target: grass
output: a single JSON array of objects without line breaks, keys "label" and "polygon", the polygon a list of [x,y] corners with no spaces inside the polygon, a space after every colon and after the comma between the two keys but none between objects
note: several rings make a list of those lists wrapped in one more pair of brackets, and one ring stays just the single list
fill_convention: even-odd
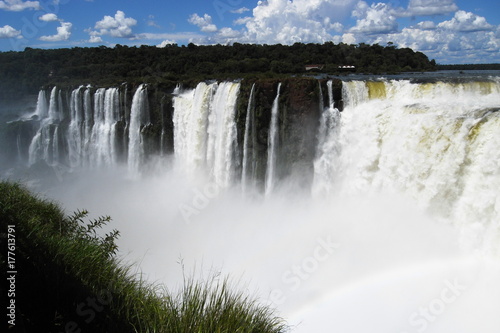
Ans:
[{"label": "grass", "polygon": [[[193,278],[184,278],[182,287],[177,292],[170,292],[165,286],[145,281],[140,274],[134,273],[134,266],[124,264],[116,256],[117,247],[114,242],[120,233],[115,230],[101,237],[99,229],[110,221],[109,216],[85,222],[87,211],[80,211],[68,217],[58,205],[34,195],[20,184],[0,182],[0,225],[5,236],[8,225],[14,225],[16,238],[15,265],[18,273],[16,277],[16,327],[10,327],[8,331],[29,332],[174,332],[180,333],[286,332],[287,327],[281,318],[276,317],[272,309],[261,305],[253,298],[246,295],[231,284],[227,278],[214,278],[198,281]],[[2,249],[0,259],[5,268],[7,263],[6,252],[6,237],[1,237]]]}]

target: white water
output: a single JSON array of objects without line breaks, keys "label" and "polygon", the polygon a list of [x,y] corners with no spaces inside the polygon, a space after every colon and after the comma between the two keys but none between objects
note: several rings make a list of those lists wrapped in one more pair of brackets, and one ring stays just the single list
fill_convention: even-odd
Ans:
[{"label": "white water", "polygon": [[223,187],[228,187],[235,181],[235,171],[239,158],[237,154],[237,132],[235,120],[236,112],[236,103],[240,87],[240,83],[225,82],[219,84],[213,100],[210,106],[208,129],[207,156],[207,164],[211,174],[216,184]]},{"label": "white water", "polygon": [[36,109],[35,114],[38,115],[39,119],[46,118],[48,114],[48,106],[49,108],[48,102],[46,98],[46,93],[44,90],[40,90],[38,96]]},{"label": "white water", "polygon": [[[223,156],[233,175],[234,157],[228,144],[217,144],[217,137],[232,138],[233,122],[224,117],[210,118],[211,113],[224,114],[233,110],[224,106],[233,104],[236,85],[200,83],[194,90],[180,91],[174,99],[175,153],[176,164],[181,166],[135,182],[124,182],[117,172],[90,175],[54,194],[70,211],[85,207],[97,215],[112,215],[115,222],[111,226],[121,230],[120,247],[126,258],[138,261],[150,280],[164,282],[173,289],[182,282],[181,261],[189,273],[196,268],[196,276],[206,276],[219,271],[241,281],[246,291],[276,308],[294,326],[293,332],[367,332],[496,333],[500,331],[499,210],[500,140],[498,115],[500,96],[498,83],[445,83],[413,84],[408,81],[344,82],[344,111],[338,114],[331,102],[323,110],[318,131],[318,145],[312,198],[309,189],[291,195],[276,188],[270,195],[254,200],[242,196],[238,187],[215,192],[206,178],[191,180],[189,175],[205,173],[215,180],[215,156]],[[228,179],[222,170],[218,179]],[[187,216],[181,208],[190,208]]]},{"label": "white water", "polygon": [[274,101],[272,106],[270,128],[269,126],[268,145],[268,151],[267,164],[265,184],[265,194],[270,195],[273,191],[275,186],[276,170],[276,166],[277,152],[279,148],[278,136],[278,132],[279,104],[279,100],[281,85],[279,82],[277,90],[277,94]]},{"label": "white water", "polygon": [[[250,166],[251,161],[249,153],[249,148],[251,144],[252,149],[252,153],[254,150],[254,138],[255,132],[253,128],[254,126],[254,108],[255,98],[254,96],[255,84],[253,84],[251,90],[248,103],[247,110],[245,125],[245,129],[243,145],[242,175],[241,180],[241,184],[243,193],[247,192],[249,181],[256,178],[251,178],[251,176],[254,176],[253,173],[254,168]],[[249,174],[249,166],[251,167],[252,175]],[[254,153],[251,158],[255,159]]]},{"label": "white water", "polygon": [[51,91],[48,109],[45,108],[46,102],[45,93],[39,95],[39,100],[37,103],[37,112],[40,112],[39,115],[47,115],[40,119],[40,127],[39,129],[33,138],[29,148],[29,165],[32,165],[38,161],[42,160],[51,165],[59,163],[58,156],[58,141],[53,139],[57,138],[55,129],[58,123],[64,117],[60,113],[62,109],[62,102],[59,90],[55,86]]},{"label": "white water", "polygon": [[120,118],[119,92],[117,88],[107,88],[109,89],[99,88],[94,95],[94,116],[93,114],[94,123],[91,130],[90,139],[88,144],[90,148],[89,153],[90,163],[92,167],[107,167],[116,166],[118,157],[117,152],[116,126],[117,122]]},{"label": "white water", "polygon": [[[53,167],[61,166],[70,171],[87,169],[116,168],[122,159],[128,164],[132,176],[137,176],[141,165],[144,161],[144,145],[141,132],[144,126],[149,124],[149,109],[146,88],[141,85],[135,92],[130,113],[130,124],[126,123],[125,101],[121,100],[122,95],[119,88],[99,88],[95,90],[90,86],[81,86],[70,92],[69,96],[64,97],[63,92],[56,87],[51,89],[49,102],[47,104],[47,92],[43,90],[39,92],[36,112],[40,120],[40,127],[30,144],[29,151],[29,166],[42,161]],[[125,134],[119,137],[117,133],[117,127],[120,122],[126,125]],[[68,103],[62,103],[63,99],[67,99]],[[123,146],[125,153],[118,148]],[[69,110],[64,110],[66,104]]]},{"label": "white water", "polygon": [[[416,200],[420,207],[432,213],[434,217],[448,221],[460,227],[463,235],[462,243],[466,246],[496,252],[500,241],[500,199],[499,195],[500,153],[493,147],[500,143],[498,128],[500,121],[498,112],[491,112],[499,109],[500,92],[498,83],[428,84],[413,84],[408,81],[366,82],[365,93],[361,94],[362,86],[359,82],[347,82],[346,87],[346,96],[355,95],[342,114],[338,140],[341,148],[336,159],[339,164],[337,172],[331,174],[327,184],[336,184],[340,195],[369,192],[403,193]],[[359,98],[360,94],[368,97],[368,99]]]},{"label": "white water", "polygon": [[129,136],[128,159],[128,165],[129,175],[136,178],[140,173],[141,166],[144,162],[144,140],[141,133],[143,126],[149,124],[149,111],[147,89],[146,85],[140,85],[137,89],[133,97],[130,117]]},{"label": "white water", "polygon": [[83,148],[83,144],[84,142],[82,136],[84,115],[82,94],[83,86],[80,86],[80,88],[73,90],[71,94],[70,105],[71,120],[68,129],[68,148],[69,162],[71,167],[75,167],[80,166],[82,162]]},{"label": "white water", "polygon": [[178,91],[178,95],[174,97],[174,150],[177,162],[180,168],[185,169],[190,176],[196,176],[206,171],[208,176],[219,186],[226,187],[232,184],[235,179],[235,169],[238,163],[237,150],[237,132],[235,120],[236,105],[240,84],[231,82],[207,84],[203,82],[197,85],[196,89],[183,92]]},{"label": "white water", "polygon": [[313,195],[318,196],[328,195],[333,192],[334,184],[333,177],[338,174],[338,158],[340,147],[339,137],[340,123],[340,111],[334,107],[334,103],[332,87],[332,81],[327,82],[329,101],[329,106],[322,111],[318,133],[318,145],[316,155],[316,159],[314,162],[314,180],[312,189]]}]

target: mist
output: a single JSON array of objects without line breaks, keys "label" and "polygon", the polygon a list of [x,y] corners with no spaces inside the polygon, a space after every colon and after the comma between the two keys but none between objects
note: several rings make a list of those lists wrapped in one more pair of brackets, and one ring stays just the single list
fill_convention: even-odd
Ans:
[{"label": "mist", "polygon": [[70,181],[63,181],[45,193],[63,204],[69,213],[77,209],[88,209],[93,216],[112,215],[113,221],[109,227],[121,231],[118,243],[121,257],[127,262],[136,264],[137,269],[151,282],[163,284],[175,291],[183,283],[183,274],[201,279],[216,275],[229,276],[237,287],[258,298],[261,303],[272,307],[293,327],[292,332],[316,332],[326,330],[348,332],[472,332],[481,326],[481,332],[497,332],[500,327],[495,309],[500,309],[499,263],[465,250],[460,244],[459,229],[448,223],[439,222],[424,212],[413,200],[394,194],[358,195],[324,198],[313,197],[307,192],[289,194],[285,181],[271,196],[242,194],[240,187],[223,188],[200,177],[194,180],[172,166],[161,172],[134,180],[126,179],[126,170],[83,174]]}]

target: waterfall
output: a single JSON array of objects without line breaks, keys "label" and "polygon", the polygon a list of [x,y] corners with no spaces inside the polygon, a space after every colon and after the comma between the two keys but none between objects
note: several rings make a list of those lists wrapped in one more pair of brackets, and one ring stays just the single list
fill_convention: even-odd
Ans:
[{"label": "waterfall", "polygon": [[328,162],[336,166],[336,182],[330,178],[328,186],[337,186],[342,194],[387,192],[401,193],[414,199],[436,218],[450,221],[462,230],[462,243],[473,248],[482,247],[489,249],[499,248],[495,245],[500,239],[500,202],[498,192],[500,180],[496,175],[500,174],[500,151],[494,147],[500,145],[498,104],[500,97],[499,84],[494,82],[436,83],[417,84],[406,80],[369,82],[355,81],[344,83],[344,95],[349,101],[343,111],[337,141],[341,148],[328,158]]},{"label": "waterfall", "polygon": [[213,95],[215,84],[208,85],[202,81],[195,89],[182,92],[175,96],[173,101],[174,109],[173,121],[174,125],[174,152],[179,164],[186,170],[188,174],[193,175],[205,169],[206,163],[208,133],[207,135],[209,108]]},{"label": "waterfall", "polygon": [[60,143],[59,130],[59,126],[56,126],[53,133],[53,137],[51,141],[52,143],[52,158],[51,165],[55,165],[59,164],[61,160],[60,155],[60,148],[59,141]]},{"label": "waterfall", "polygon": [[58,128],[60,119],[63,119],[62,110],[62,99],[59,91],[56,86],[51,90],[48,108],[46,108],[45,90],[38,94],[37,109],[37,114],[46,116],[40,119],[40,126],[37,132],[33,138],[28,149],[29,153],[29,165],[33,165],[38,161],[42,160],[51,165],[59,161],[59,144],[58,137],[56,129]]},{"label": "waterfall", "polygon": [[161,126],[160,145],[160,156],[164,156],[165,152],[165,138],[166,132],[165,123],[166,121],[164,113],[164,101],[165,97],[164,96],[161,100],[160,104],[161,116]]},{"label": "waterfall", "polygon": [[268,151],[267,164],[265,184],[265,194],[270,195],[273,190],[275,185],[276,169],[276,162],[278,147],[278,129],[279,107],[279,100],[281,85],[279,82],[277,89],[277,94],[275,98],[272,106],[271,115],[271,119],[268,138]]},{"label": "waterfall", "polygon": [[48,102],[46,96],[46,91],[44,90],[40,90],[38,96],[36,109],[35,113],[38,117],[39,119],[43,119],[47,117],[48,113]]},{"label": "waterfall", "polygon": [[235,118],[236,103],[240,87],[239,83],[228,82],[207,84],[201,81],[194,90],[188,90],[184,92],[179,91],[177,96],[174,96],[174,114],[173,118],[174,126],[174,152],[179,164],[192,176],[205,170],[212,179],[220,186],[229,186],[234,181],[237,164],[237,134]]},{"label": "waterfall", "polygon": [[212,177],[219,186],[228,187],[234,181],[236,164],[239,159],[237,157],[237,132],[235,119],[236,103],[240,87],[240,83],[224,82],[219,84],[210,107],[208,129],[207,163]]},{"label": "waterfall", "polygon": [[[496,128],[499,124],[500,83],[496,80],[415,83],[409,80],[353,80],[343,82],[342,96],[345,107],[342,116],[334,106],[332,81],[327,81],[328,105],[322,107],[317,129],[307,135],[316,136],[312,193],[320,197],[346,196],[358,193],[399,193],[412,198],[434,217],[449,221],[463,229],[464,236],[473,248],[478,243],[493,244],[497,238],[500,203],[498,199],[500,154],[496,148],[500,141]],[[140,85],[133,97],[130,118],[125,111],[126,99],[118,88],[93,88],[84,85],[66,93],[57,87],[39,91],[36,111],[40,124],[29,145],[29,166],[41,161],[49,165],[68,164],[70,168],[89,167],[116,167],[121,160],[121,152],[127,150],[125,156],[131,175],[137,175],[151,148],[146,146],[144,128],[149,122],[149,109],[146,85]],[[189,175],[204,174],[219,185],[227,187],[241,179],[241,186],[245,192],[256,179],[256,165],[258,158],[256,139],[259,124],[255,110],[257,86],[252,86],[246,106],[247,110],[242,141],[241,176],[236,121],[236,102],[239,96],[240,82],[200,82],[194,90],[176,87],[173,99],[174,163]],[[264,193],[270,195],[277,183],[277,161],[281,148],[279,142],[279,100],[282,87],[279,83],[272,107],[267,140],[267,163],[264,181]],[[19,139],[13,138],[12,147],[22,151]],[[162,152],[165,143],[158,132]],[[162,126],[163,137],[166,128]]]},{"label": "waterfall", "polygon": [[62,117],[61,113],[60,115],[62,102],[60,92],[57,87],[53,87],[53,88],[50,95],[50,99],[48,113],[48,121],[53,122],[51,123],[59,121]]},{"label": "waterfall", "polygon": [[149,115],[149,109],[147,89],[146,85],[140,85],[137,89],[133,97],[131,109],[129,131],[128,162],[128,166],[129,174],[133,177],[140,175],[140,169],[145,157],[144,146],[144,140],[142,134],[142,130],[145,125],[149,124],[150,120]]},{"label": "waterfall", "polygon": [[[118,159],[117,146],[118,144],[116,136],[116,124],[120,117],[120,113],[119,92],[118,88],[107,88],[109,89],[100,88],[95,92],[94,99],[94,104],[93,125],[91,130],[89,148],[88,154],[90,159],[90,163],[92,167],[108,167],[116,165]],[[89,115],[91,114],[89,109]]]},{"label": "waterfall", "polygon": [[251,139],[251,131],[253,136],[255,135],[254,126],[254,98],[255,82],[252,86],[248,102],[246,118],[245,123],[245,129],[243,147],[242,175],[241,179],[242,189],[243,192],[246,192],[248,185],[249,180],[256,178],[249,176],[249,166],[253,177],[253,172],[255,168],[250,165],[250,161],[255,162],[254,156],[252,156],[252,160],[250,159],[249,152],[250,144],[252,144],[252,152],[255,148]]},{"label": "waterfall", "polygon": [[80,166],[82,162],[83,148],[83,136],[82,129],[84,118],[83,93],[84,86],[80,86],[80,87],[72,91],[70,99],[70,122],[67,135],[68,139],[68,153],[70,166],[73,168]]},{"label": "waterfall", "polygon": [[334,184],[334,180],[337,174],[337,158],[340,150],[339,137],[338,137],[340,122],[340,111],[334,107],[332,80],[327,82],[329,102],[329,106],[323,109],[320,119],[320,123],[317,136],[318,140],[318,144],[314,164],[314,180],[312,189],[313,195],[326,195],[332,192]]}]

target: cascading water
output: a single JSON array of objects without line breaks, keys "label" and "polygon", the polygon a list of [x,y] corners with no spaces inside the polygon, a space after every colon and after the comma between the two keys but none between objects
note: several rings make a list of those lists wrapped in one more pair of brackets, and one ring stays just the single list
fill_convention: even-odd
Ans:
[{"label": "cascading water", "polygon": [[49,106],[46,96],[46,91],[44,90],[40,90],[38,96],[36,109],[35,113],[38,117],[40,119],[46,118],[48,114],[48,110]]},{"label": "cascading water", "polygon": [[[49,165],[64,164],[70,170],[81,168],[105,168],[116,167],[123,158],[122,155],[127,151],[124,142],[129,146],[130,169],[131,173],[136,173],[144,159],[144,145],[141,135],[142,127],[149,123],[149,108],[146,89],[142,86],[135,93],[130,126],[126,126],[124,131],[118,132],[119,123],[126,124],[126,112],[123,107],[127,104],[122,100],[120,88],[101,88],[95,89],[90,86],[80,86],[69,93],[67,104],[63,102],[63,92],[56,87],[52,88],[48,105],[45,90],[40,91],[38,98],[36,113],[40,118],[40,127],[31,142],[29,149],[29,164],[32,165],[39,161],[43,161]],[[65,104],[69,109],[65,110]]]},{"label": "cascading water", "polygon": [[173,121],[174,125],[174,153],[179,164],[186,169],[187,173],[192,175],[204,169],[206,165],[207,144],[208,136],[207,132],[208,128],[208,121],[209,109],[216,83],[208,85],[201,81],[194,90],[190,90],[183,92],[178,91],[173,101],[174,109]]},{"label": "cascading water", "polygon": [[255,142],[254,138],[255,136],[254,123],[255,121],[254,116],[255,100],[254,96],[255,84],[253,84],[251,90],[248,103],[247,110],[245,125],[245,129],[243,145],[243,150],[242,173],[241,181],[242,191],[245,193],[247,190],[250,181],[255,179],[254,171],[255,169],[254,165],[256,158],[255,153],[250,156],[249,151],[251,147],[252,154],[255,149]]},{"label": "cascading water", "polygon": [[240,87],[240,83],[224,82],[219,84],[210,107],[208,128],[207,157],[207,163],[214,180],[219,186],[226,187],[232,184],[235,179],[235,169],[239,160],[237,155],[237,132],[235,120],[236,110],[236,103]]},{"label": "cascading water", "polygon": [[147,85],[140,85],[137,89],[133,97],[130,118],[129,135],[128,158],[128,166],[129,174],[133,177],[139,176],[141,165],[144,161],[144,140],[142,136],[142,128],[150,122],[149,108],[147,90]]},{"label": "cascading water", "polygon": [[56,130],[63,117],[62,112],[62,101],[60,92],[55,86],[51,91],[47,112],[45,112],[45,93],[39,95],[39,100],[37,103],[37,109],[40,115],[46,115],[46,117],[40,119],[40,127],[31,142],[29,149],[29,164],[32,165],[38,161],[42,160],[51,165],[59,163],[59,149],[57,132]]},{"label": "cascading water", "polygon": [[117,150],[116,125],[120,119],[119,88],[109,88],[107,89],[101,88],[96,91],[94,98],[95,102],[94,107],[94,123],[91,132],[91,138],[90,142],[91,148],[89,152],[90,159],[92,167],[106,167],[115,166],[117,162],[118,156]]},{"label": "cascading water", "polygon": [[279,100],[281,85],[279,82],[277,90],[277,94],[273,103],[271,113],[271,119],[268,138],[268,151],[267,164],[265,184],[265,194],[269,195],[273,192],[275,185],[276,172],[277,152],[279,148],[278,136],[278,132],[279,104]]},{"label": "cascading water", "polygon": [[83,149],[83,128],[82,128],[84,119],[83,98],[82,90],[85,88],[81,86],[77,89],[73,90],[71,94],[70,105],[70,118],[71,120],[68,129],[67,138],[68,136],[68,148],[69,162],[71,167],[74,168],[81,165],[82,161]]},{"label": "cascading water", "polygon": [[498,113],[499,87],[497,82],[445,83],[441,82],[420,84],[402,80],[373,82],[353,81],[344,83],[345,96],[348,102],[341,119],[339,133],[331,140],[340,142],[340,147],[327,161],[338,166],[338,171],[330,174],[324,181],[330,186],[335,183],[344,195],[355,193],[380,191],[402,192],[413,198],[436,217],[445,219],[463,228],[464,242],[472,242],[471,246],[475,247],[482,242],[487,252],[495,248],[500,240],[500,199],[498,194],[499,180],[493,175],[500,174],[500,154],[493,147],[500,143],[500,137],[496,134],[500,121]]},{"label": "cascading water", "polygon": [[238,164],[237,147],[237,132],[235,120],[236,103],[240,87],[240,83],[228,82],[208,84],[204,83],[199,83],[195,89],[180,93],[174,97],[174,151],[179,163],[192,175],[204,169],[218,186],[227,187],[235,181],[235,170]]},{"label": "cascading water", "polygon": [[318,144],[316,154],[316,158],[314,162],[314,179],[312,191],[314,195],[324,196],[332,193],[333,182],[332,179],[337,173],[337,158],[340,149],[339,145],[340,113],[334,106],[332,81],[327,82],[329,102],[329,106],[322,110],[318,132]]}]

